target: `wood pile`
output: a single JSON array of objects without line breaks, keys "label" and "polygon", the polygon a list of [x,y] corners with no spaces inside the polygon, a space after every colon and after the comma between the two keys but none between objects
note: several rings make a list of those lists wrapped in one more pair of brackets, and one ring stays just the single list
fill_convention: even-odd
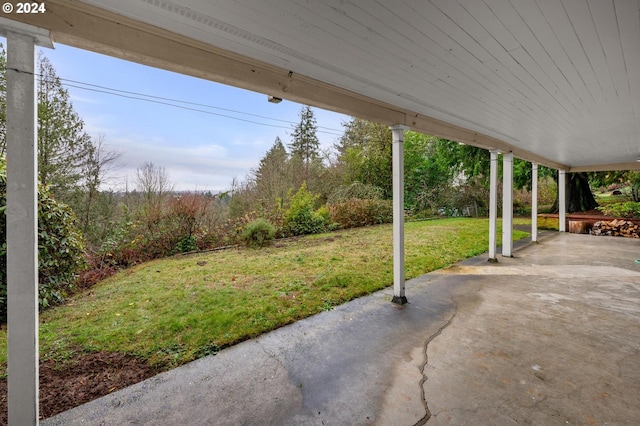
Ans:
[{"label": "wood pile", "polygon": [[594,224],[592,228],[592,235],[619,236],[634,238],[640,238],[640,226],[633,223],[633,222],[620,219],[615,219],[610,221],[599,221]]}]

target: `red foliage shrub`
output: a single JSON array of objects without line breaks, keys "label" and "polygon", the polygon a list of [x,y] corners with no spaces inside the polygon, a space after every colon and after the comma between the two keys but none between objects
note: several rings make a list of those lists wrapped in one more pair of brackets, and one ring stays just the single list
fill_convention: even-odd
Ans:
[{"label": "red foliage shrub", "polygon": [[336,223],[342,228],[350,228],[393,222],[392,202],[387,200],[367,199],[361,199],[353,198],[342,202],[330,205],[329,210],[330,218],[331,222]]}]

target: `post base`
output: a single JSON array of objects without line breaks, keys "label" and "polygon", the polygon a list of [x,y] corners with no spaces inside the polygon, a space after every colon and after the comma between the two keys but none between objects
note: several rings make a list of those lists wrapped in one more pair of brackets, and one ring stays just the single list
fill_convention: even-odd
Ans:
[{"label": "post base", "polygon": [[392,300],[391,302],[396,304],[403,305],[407,303],[408,303],[407,298],[404,296],[393,296]]}]

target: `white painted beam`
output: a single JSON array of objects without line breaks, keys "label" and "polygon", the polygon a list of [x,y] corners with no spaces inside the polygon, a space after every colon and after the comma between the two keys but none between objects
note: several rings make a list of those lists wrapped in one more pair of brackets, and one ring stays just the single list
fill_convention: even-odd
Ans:
[{"label": "white painted beam", "polygon": [[392,303],[403,304],[407,303],[405,292],[404,248],[404,146],[404,133],[409,127],[402,125],[391,125],[392,135],[392,177],[393,199],[393,248],[394,258],[393,262],[394,274],[394,289]]},{"label": "white painted beam", "polygon": [[566,232],[566,170],[559,170],[558,175],[558,182],[559,220],[559,232]]},{"label": "white painted beam", "polygon": [[498,178],[498,156],[499,152],[496,150],[490,150],[490,189],[489,212],[489,255],[488,262],[497,262],[496,254],[497,238],[497,200]]},{"label": "white painted beam", "polygon": [[512,257],[513,247],[513,240],[512,236],[513,224],[513,153],[511,152],[503,154],[503,181],[502,230],[502,255],[506,257]]},{"label": "white painted beam", "polygon": [[572,173],[585,172],[610,171],[640,170],[640,161],[632,161],[632,162],[609,164],[603,164],[584,166],[574,166],[565,171]]},{"label": "white painted beam", "polygon": [[537,242],[537,225],[538,203],[538,163],[532,163],[532,180],[531,201],[532,205],[531,220],[531,242]]}]

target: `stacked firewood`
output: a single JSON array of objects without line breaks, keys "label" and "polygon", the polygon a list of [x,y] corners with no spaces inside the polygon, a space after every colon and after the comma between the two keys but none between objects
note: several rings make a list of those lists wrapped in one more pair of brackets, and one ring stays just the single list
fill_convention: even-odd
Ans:
[{"label": "stacked firewood", "polygon": [[592,228],[592,235],[621,236],[635,238],[640,238],[640,227],[632,222],[621,219],[616,219],[609,221],[599,221],[594,224]]}]

